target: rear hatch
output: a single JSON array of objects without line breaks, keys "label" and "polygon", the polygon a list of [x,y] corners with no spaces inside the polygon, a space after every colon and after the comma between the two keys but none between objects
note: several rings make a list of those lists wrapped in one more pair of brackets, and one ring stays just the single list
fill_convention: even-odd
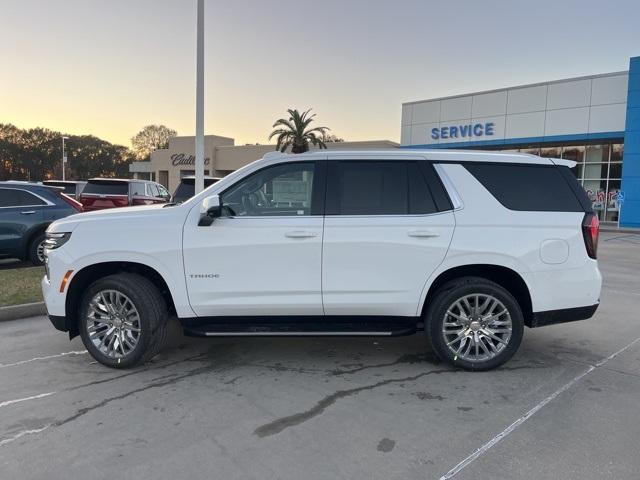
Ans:
[{"label": "rear hatch", "polygon": [[89,211],[129,206],[129,194],[128,181],[124,180],[106,179],[90,179],[87,183],[80,197],[80,199],[85,211]]},{"label": "rear hatch", "polygon": [[41,182],[45,185],[50,186],[54,186],[63,188],[63,192],[67,195],[71,196],[75,198],[76,192],[76,182],[61,181],[51,180]]}]

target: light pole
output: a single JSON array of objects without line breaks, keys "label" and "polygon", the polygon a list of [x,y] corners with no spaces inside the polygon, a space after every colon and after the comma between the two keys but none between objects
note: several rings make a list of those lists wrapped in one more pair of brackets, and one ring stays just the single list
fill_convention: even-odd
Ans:
[{"label": "light pole", "polygon": [[65,178],[65,165],[67,161],[67,157],[65,151],[65,140],[70,138],[66,136],[62,136],[62,179],[64,182]]},{"label": "light pole", "polygon": [[204,0],[197,0],[197,38],[196,93],[196,126],[195,149],[195,194],[199,193],[204,190]]}]

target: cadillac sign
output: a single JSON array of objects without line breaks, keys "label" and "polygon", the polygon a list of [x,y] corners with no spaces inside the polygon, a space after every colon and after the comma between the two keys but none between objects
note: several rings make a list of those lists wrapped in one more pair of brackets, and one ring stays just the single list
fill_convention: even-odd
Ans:
[{"label": "cadillac sign", "polygon": [[[195,165],[195,156],[181,153],[179,154],[175,154],[171,155],[170,159],[173,166],[184,165]],[[204,164],[205,166],[210,164],[210,158],[204,158]]]}]

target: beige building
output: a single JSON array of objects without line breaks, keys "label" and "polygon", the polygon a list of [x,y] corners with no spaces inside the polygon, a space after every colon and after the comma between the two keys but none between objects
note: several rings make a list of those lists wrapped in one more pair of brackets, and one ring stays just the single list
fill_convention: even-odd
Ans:
[{"label": "beige building", "polygon": [[[151,161],[145,162],[133,162],[128,169],[137,178],[152,179],[164,185],[170,192],[174,192],[183,176],[195,174],[195,137],[191,136],[173,137],[169,141],[169,148],[154,151],[151,155]],[[211,135],[206,135],[205,140],[205,175],[222,177],[260,158],[265,154],[275,150],[275,145],[257,145],[235,146],[233,138]],[[361,150],[398,148],[398,144],[388,140],[327,143],[328,149],[342,149]]]}]

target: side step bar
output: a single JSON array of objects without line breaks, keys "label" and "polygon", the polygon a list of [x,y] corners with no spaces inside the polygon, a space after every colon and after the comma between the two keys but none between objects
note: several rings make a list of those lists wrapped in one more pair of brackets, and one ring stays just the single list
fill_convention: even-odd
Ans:
[{"label": "side step bar", "polygon": [[190,336],[207,337],[276,336],[394,336],[409,335],[416,332],[418,319],[403,317],[303,317],[217,317],[181,319],[185,334]]}]

